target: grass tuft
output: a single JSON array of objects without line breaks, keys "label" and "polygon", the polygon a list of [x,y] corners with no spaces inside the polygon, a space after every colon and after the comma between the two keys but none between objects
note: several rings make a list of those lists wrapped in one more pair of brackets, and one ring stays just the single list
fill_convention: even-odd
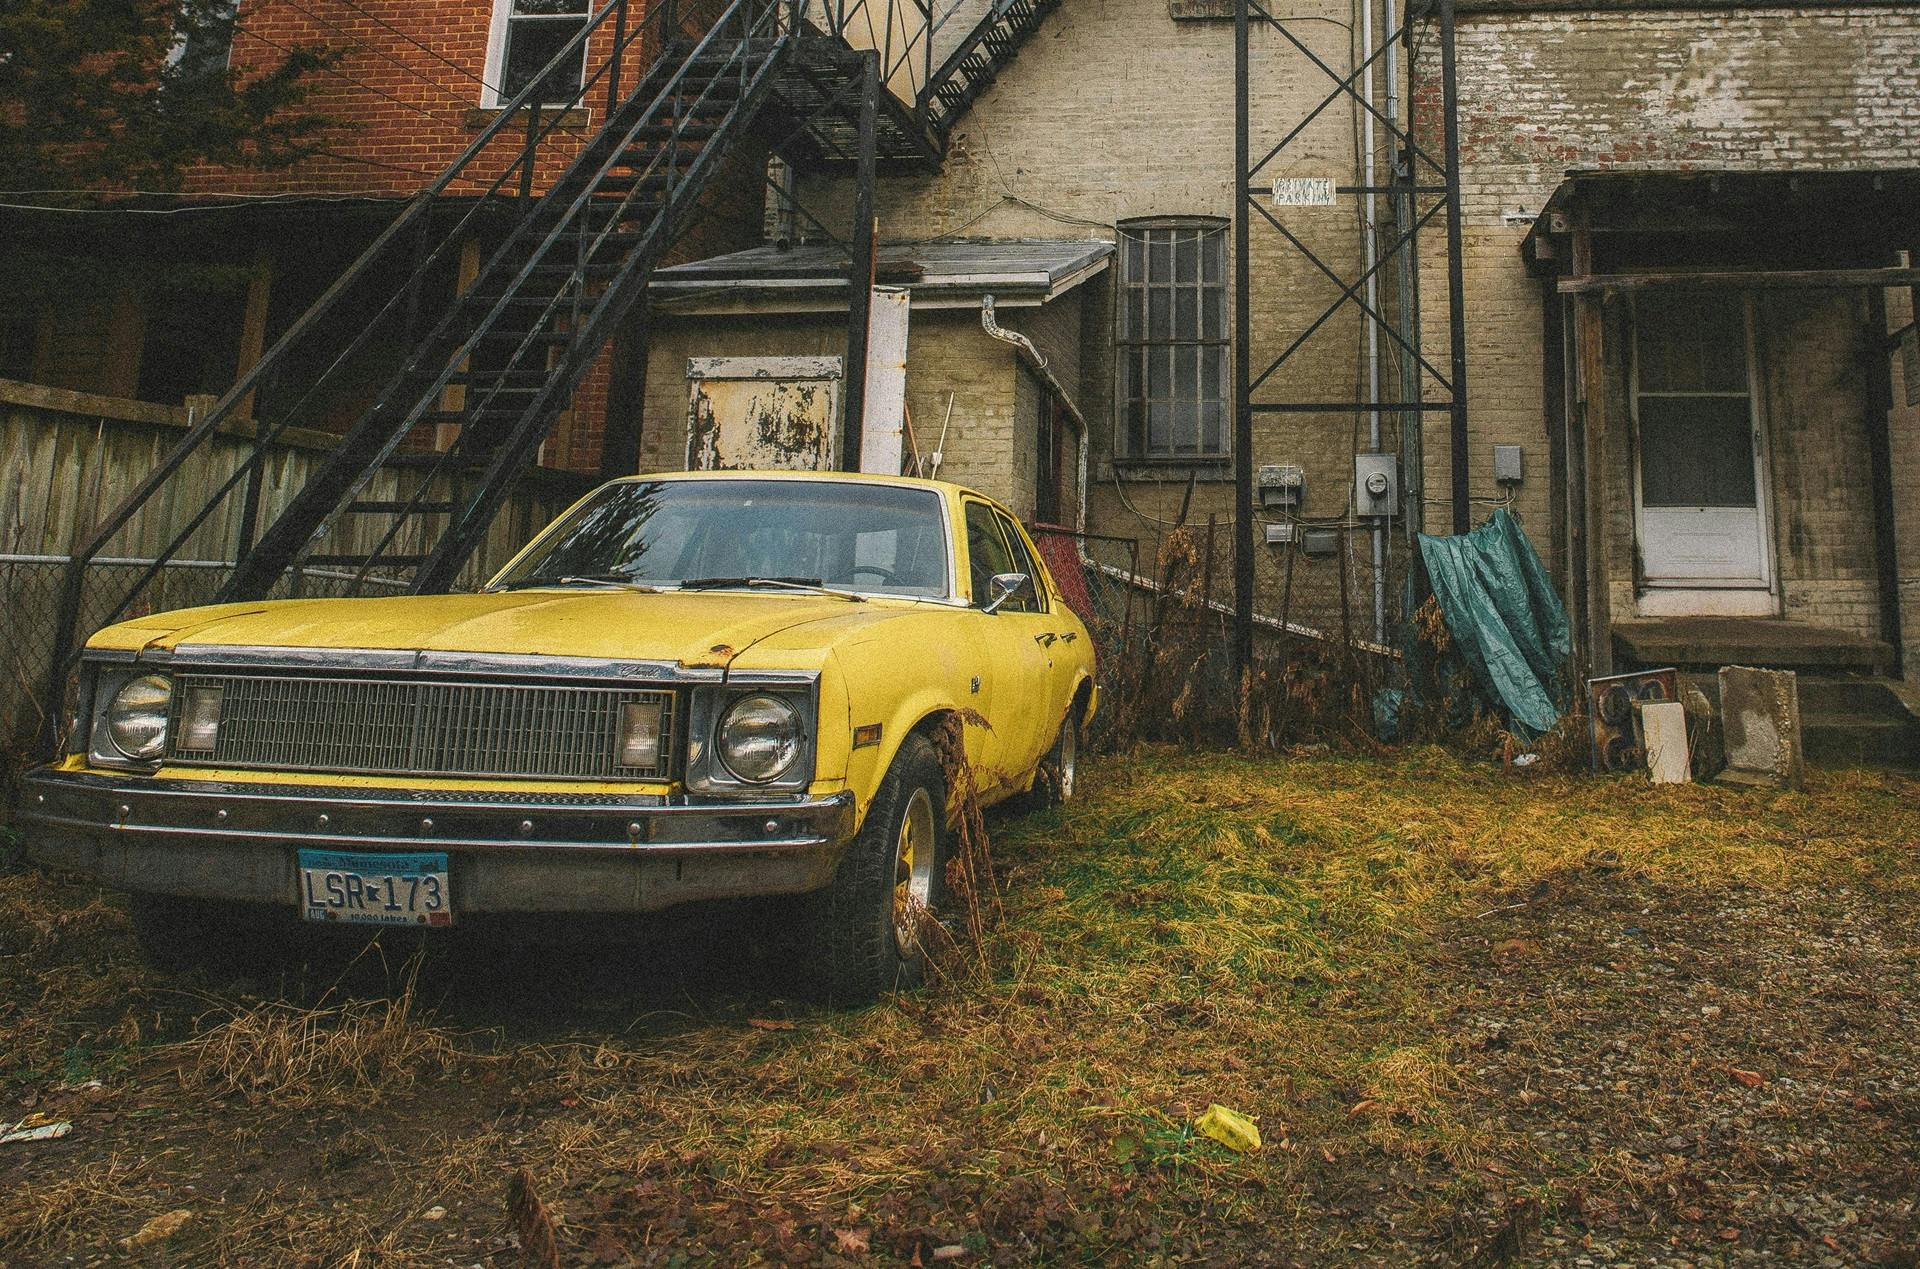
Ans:
[{"label": "grass tuft", "polygon": [[218,1095],[235,1094],[289,1109],[350,1095],[371,1101],[411,1087],[423,1077],[451,1075],[481,1056],[463,1047],[458,1037],[416,1012],[416,966],[408,973],[399,992],[387,999],[355,1000],[309,1008],[279,1000],[235,1007],[226,1019],[171,1047],[183,1058],[182,1079],[191,1087]]}]

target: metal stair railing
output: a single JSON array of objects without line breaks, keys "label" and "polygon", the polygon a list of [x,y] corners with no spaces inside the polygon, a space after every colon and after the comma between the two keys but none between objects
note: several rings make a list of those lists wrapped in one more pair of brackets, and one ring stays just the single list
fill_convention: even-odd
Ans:
[{"label": "metal stair railing", "polygon": [[[790,36],[782,34],[774,9],[737,0],[686,55],[649,104],[606,145],[616,128],[603,131],[549,197],[578,190],[499,296],[484,321],[467,338],[383,444],[378,461],[385,461],[440,393],[455,370],[498,325],[540,262],[567,238],[574,243],[574,270],[530,322],[483,397],[466,409],[480,417],[517,376],[540,375],[545,390],[519,410],[508,437],[529,433],[536,446],[605,340],[591,319],[617,290],[642,281],[661,251],[669,244],[716,158],[750,111],[754,90],[783,54]],[[486,430],[463,427],[460,437],[433,462],[354,577],[362,583],[408,523],[406,517],[428,501],[437,477],[488,456]],[[658,198],[658,208],[600,294],[600,304],[589,311],[590,264],[643,196]],[[599,196],[605,179],[629,164],[641,133],[666,126],[667,136],[647,147],[651,157],[626,180],[629,187],[617,203]],[[716,106],[715,89],[728,84],[739,91],[702,142],[684,171],[680,169],[688,126]],[[364,477],[339,497],[330,519],[336,518],[364,484]],[[551,359],[557,348],[562,363],[518,371],[528,357]],[[437,589],[452,582],[452,577],[418,579],[415,589]],[[511,241],[496,254],[496,261],[513,258]],[[496,477],[490,470],[477,486],[484,491]],[[597,151],[604,154],[597,168],[585,170]],[[498,473],[510,486],[518,468]],[[563,316],[567,324],[564,340],[554,326]],[[480,293],[486,272],[468,294]]]},{"label": "metal stair railing", "polygon": [[[721,81],[754,35],[770,28],[773,8],[762,0],[734,0],[655,90],[647,89],[676,54],[665,55],[643,82],[640,97],[651,97],[626,124],[612,122],[581,151],[541,202],[518,222],[465,294],[450,304],[441,320],[329,463],[236,570],[224,598],[253,598],[262,595],[288,566],[312,558],[317,544],[376,470],[403,444],[420,418],[514,307],[538,302],[543,306],[475,406],[464,407],[467,414],[481,416],[515,378],[546,371],[521,369],[523,356],[549,332],[559,303],[584,281],[576,273],[555,282],[550,296],[528,285],[558,242],[579,220],[603,182],[630,149],[637,133],[657,120],[660,110],[728,34],[740,43],[726,65],[713,71],[706,91]],[[600,241],[644,189],[654,169],[649,165],[616,210]],[[342,554],[325,561],[360,566],[352,586],[359,586],[376,559]],[[476,320],[468,321],[467,299],[492,295],[492,305]],[[405,509],[413,511],[425,500],[418,490]],[[392,544],[393,532],[382,538],[379,552]],[[664,146],[655,151],[656,160],[674,151]],[[758,16],[759,30],[747,19]]]},{"label": "metal stair railing", "polygon": [[[540,162],[556,145],[570,106],[543,102],[549,78],[585,61],[595,38],[606,41],[606,54],[593,61],[570,105],[586,101],[603,86],[609,118],[620,109],[623,68],[630,57],[683,32],[668,26],[669,5],[630,24],[628,0],[608,0],[432,182],[419,192],[245,374],[190,426],[171,451],[98,523],[66,566],[52,629],[42,750],[54,752],[78,647],[76,637],[83,609],[94,609],[93,626],[110,624],[129,613],[164,569],[177,562],[190,544],[222,557],[229,547],[202,532],[219,509],[232,513],[234,492],[244,486],[233,550],[241,558],[249,554],[263,497],[263,473],[270,446],[308,417],[305,411],[325,404],[323,388],[340,388],[340,373],[396,323],[412,334],[429,278],[449,267],[466,237],[517,207],[523,214],[539,181]],[[201,505],[152,557],[125,591],[91,607],[86,596],[89,568],[129,526],[145,519],[174,476],[219,434],[237,430],[245,408],[312,364],[323,365],[292,404],[252,423],[250,450],[210,492],[195,491]],[[487,177],[503,142],[524,117],[524,141],[509,150],[497,174]],[[326,330],[363,305],[372,317],[354,319],[350,338]],[[466,210],[444,226],[438,213],[464,205]],[[390,294],[386,288],[395,275],[404,279]]]},{"label": "metal stair railing", "polygon": [[917,103],[923,118],[943,140],[963,112],[996,78],[1046,16],[1058,7],[1060,0],[994,0],[990,10],[928,76]]}]

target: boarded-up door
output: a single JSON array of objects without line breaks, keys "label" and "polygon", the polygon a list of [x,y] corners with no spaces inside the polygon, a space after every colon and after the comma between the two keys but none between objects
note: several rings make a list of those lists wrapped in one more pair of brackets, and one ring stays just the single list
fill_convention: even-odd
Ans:
[{"label": "boarded-up door", "polygon": [[842,368],[838,357],[732,357],[689,359],[690,400],[688,468],[699,470],[833,470],[839,447],[839,393]]}]

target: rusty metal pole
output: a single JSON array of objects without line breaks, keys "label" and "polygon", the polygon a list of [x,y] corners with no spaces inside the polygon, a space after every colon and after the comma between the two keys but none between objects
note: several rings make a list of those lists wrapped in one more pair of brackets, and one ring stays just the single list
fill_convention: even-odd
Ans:
[{"label": "rusty metal pole", "polygon": [[874,188],[876,179],[876,116],[880,86],[878,52],[870,50],[860,54],[862,85],[859,114],[859,136],[849,274],[849,307],[840,470],[859,470],[865,412],[865,399],[872,292],[875,264]]},{"label": "rusty metal pole", "polygon": [[1234,574],[1235,592],[1232,664],[1237,684],[1252,667],[1254,586],[1252,414],[1251,400],[1250,229],[1250,192],[1249,0],[1235,0],[1236,170],[1235,174],[1234,413],[1233,453],[1234,467]]}]

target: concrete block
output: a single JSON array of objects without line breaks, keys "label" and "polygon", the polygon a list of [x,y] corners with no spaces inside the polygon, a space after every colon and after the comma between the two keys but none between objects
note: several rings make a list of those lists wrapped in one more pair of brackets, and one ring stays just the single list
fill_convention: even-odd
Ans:
[{"label": "concrete block", "polygon": [[1727,767],[1720,778],[1731,782],[1797,788],[1802,782],[1804,766],[1796,673],[1745,667],[1723,667],[1719,672],[1723,730]]}]

